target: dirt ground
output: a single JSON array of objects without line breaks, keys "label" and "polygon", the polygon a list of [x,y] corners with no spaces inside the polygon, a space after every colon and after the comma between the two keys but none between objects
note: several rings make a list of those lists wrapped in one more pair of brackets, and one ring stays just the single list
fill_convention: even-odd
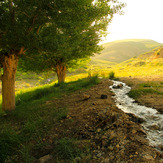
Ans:
[{"label": "dirt ground", "polygon": [[[113,84],[109,79],[104,79],[97,85],[88,90],[84,90],[78,91],[69,95],[66,95],[60,99],[54,99],[54,101],[47,101],[47,103],[54,103],[56,108],[66,108],[69,110],[68,114],[66,118],[60,121],[60,123],[53,128],[46,140],[53,145],[52,136],[53,140],[58,138],[65,137],[75,138],[80,141],[78,142],[79,148],[83,148],[83,146],[89,146],[91,150],[85,152],[85,156],[76,158],[75,162],[87,162],[94,163],[98,162],[113,163],[134,163],[138,162],[159,163],[163,163],[163,156],[162,152],[156,150],[149,145],[145,132],[142,128],[140,124],[142,121],[138,118],[131,114],[127,114],[117,108],[113,99],[114,94],[109,90],[109,86]],[[46,150],[46,154],[50,154],[50,151]]]}]

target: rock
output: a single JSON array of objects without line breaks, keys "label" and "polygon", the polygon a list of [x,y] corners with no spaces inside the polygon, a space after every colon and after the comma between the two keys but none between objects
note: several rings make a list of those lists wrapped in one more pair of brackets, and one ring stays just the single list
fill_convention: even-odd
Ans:
[{"label": "rock", "polygon": [[109,140],[111,140],[116,137],[116,134],[113,132],[111,132],[109,138]]},{"label": "rock", "polygon": [[150,155],[147,155],[143,156],[144,159],[153,161],[155,159]]},{"label": "rock", "polygon": [[109,158],[105,158],[104,163],[110,163],[110,159]]},{"label": "rock", "polygon": [[119,144],[118,145],[117,143],[116,148],[119,149]]},{"label": "rock", "polygon": [[101,99],[107,99],[107,95],[102,94],[101,97]]},{"label": "rock", "polygon": [[114,85],[113,88],[115,89],[119,89],[123,88],[123,84],[117,84],[119,85]]},{"label": "rock", "polygon": [[76,157],[75,160],[76,163],[81,161],[81,158],[80,157]]},{"label": "rock", "polygon": [[160,155],[160,156],[163,160],[163,151]]},{"label": "rock", "polygon": [[114,150],[113,146],[109,146],[108,148],[111,152],[112,151]]},{"label": "rock", "polygon": [[53,156],[51,155],[46,155],[44,156],[39,159],[39,163],[54,163]]},{"label": "rock", "polygon": [[103,129],[99,128],[97,130],[98,133],[102,131],[101,130]]},{"label": "rock", "polygon": [[86,94],[84,95],[83,96],[83,100],[88,100],[90,97],[91,96]]},{"label": "rock", "polygon": [[159,145],[158,147],[162,152],[163,150],[163,145]]},{"label": "rock", "polygon": [[152,126],[147,127],[152,130],[158,130],[159,128],[160,127],[156,125],[152,125]]},{"label": "rock", "polygon": [[136,130],[132,130],[132,132],[134,135],[137,131]]},{"label": "rock", "polygon": [[131,113],[127,113],[129,116],[131,121],[136,123],[140,123],[140,124],[144,122],[144,119],[137,117],[133,114]]},{"label": "rock", "polygon": [[103,139],[107,139],[107,136],[104,135],[100,138]]},{"label": "rock", "polygon": [[100,151],[97,155],[98,158],[102,156],[102,153]]}]

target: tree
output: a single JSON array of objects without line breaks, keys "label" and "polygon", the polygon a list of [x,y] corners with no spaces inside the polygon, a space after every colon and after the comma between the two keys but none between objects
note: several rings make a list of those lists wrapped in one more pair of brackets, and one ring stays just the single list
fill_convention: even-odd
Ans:
[{"label": "tree", "polygon": [[15,109],[15,76],[19,59],[19,58],[25,54],[27,50],[34,48],[37,44],[35,39],[39,33],[39,31],[45,24],[49,23],[55,19],[56,13],[55,1],[53,0],[2,0],[0,3],[0,60],[0,66],[3,71],[1,76],[2,84],[2,110],[11,110]]},{"label": "tree", "polygon": [[[54,70],[57,74],[59,83],[65,81],[66,73],[67,68],[73,66],[76,61],[80,59],[91,57],[94,53],[98,53],[102,49],[99,43],[101,39],[105,34],[108,24],[111,22],[113,15],[119,11],[124,4],[117,4],[117,1],[113,1],[101,0],[94,2],[91,0],[84,1],[78,0],[75,1],[64,1],[56,3],[59,13],[57,17],[54,22],[43,27],[41,31],[38,39],[40,50],[40,55],[33,55],[32,53],[24,57],[21,63],[26,69],[31,70],[41,70],[39,71]],[[113,6],[114,2],[117,5]]]},{"label": "tree", "polygon": [[[95,5],[93,0],[23,0],[0,0],[0,66],[4,72],[1,77],[2,81],[2,110],[11,110],[15,109],[15,76],[17,69],[18,61],[24,56],[30,57],[39,59],[35,60],[34,64],[41,63],[40,61],[45,61],[44,66],[49,60],[51,61],[54,57],[55,64],[55,68],[57,71],[59,76],[62,76],[63,78],[59,79],[60,81],[64,80],[63,76],[68,62],[83,57],[78,57],[79,55],[86,56],[92,55],[90,53],[96,51],[95,43],[97,44],[99,39],[98,34],[106,30],[107,23],[112,19],[113,14],[120,10],[122,6],[118,5],[110,7],[109,3],[113,3],[116,4],[117,0],[99,0]],[[91,39],[92,35],[94,41],[92,46],[93,50],[87,44]],[[94,32],[96,37],[92,34],[93,28],[100,29]],[[66,48],[67,54],[63,53],[63,48]],[[68,48],[71,42],[73,42],[72,48]],[[80,42],[82,38],[87,39],[82,43]],[[89,50],[87,55],[85,48]],[[76,44],[72,41],[77,40]],[[111,18],[107,18],[109,14]],[[62,56],[67,56],[66,59]],[[52,34],[48,33],[52,31]],[[88,35],[90,38],[86,38]],[[78,47],[82,45],[82,48]],[[71,57],[71,60],[67,59]],[[82,35],[82,37],[78,36]]]}]

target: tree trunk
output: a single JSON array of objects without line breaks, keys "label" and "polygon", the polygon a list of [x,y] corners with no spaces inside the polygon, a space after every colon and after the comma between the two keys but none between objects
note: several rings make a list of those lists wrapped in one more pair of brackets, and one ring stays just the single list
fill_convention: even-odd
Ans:
[{"label": "tree trunk", "polygon": [[56,67],[56,71],[58,79],[58,83],[62,83],[65,82],[66,72],[66,66],[61,63],[62,64],[57,64]]},{"label": "tree trunk", "polygon": [[12,54],[8,56],[5,56],[3,61],[2,62],[3,69],[2,82],[2,110],[5,111],[10,111],[15,109],[15,79],[17,67],[18,61],[18,57],[14,54]]}]

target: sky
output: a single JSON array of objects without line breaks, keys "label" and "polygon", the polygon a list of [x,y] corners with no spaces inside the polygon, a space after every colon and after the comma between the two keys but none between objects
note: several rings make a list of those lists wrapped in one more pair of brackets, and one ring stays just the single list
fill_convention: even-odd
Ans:
[{"label": "sky", "polygon": [[122,10],[124,11],[124,15],[120,15],[116,14],[113,19],[112,23],[108,26],[108,34],[104,41],[102,42],[109,42],[118,40],[129,39],[151,39],[156,41],[160,43],[163,43],[163,0],[119,0],[120,2],[124,2],[128,5]]}]

